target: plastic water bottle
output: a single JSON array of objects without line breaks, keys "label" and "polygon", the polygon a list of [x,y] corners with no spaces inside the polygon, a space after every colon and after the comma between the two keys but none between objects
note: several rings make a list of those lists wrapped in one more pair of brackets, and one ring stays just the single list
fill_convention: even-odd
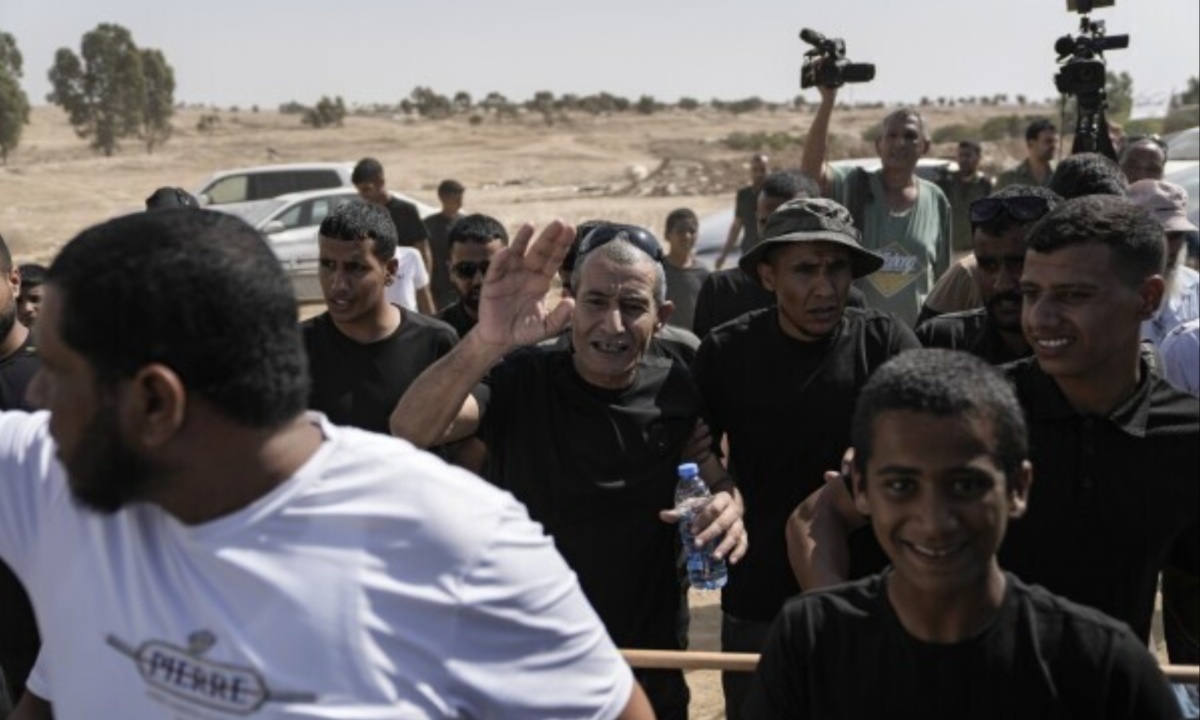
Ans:
[{"label": "plastic water bottle", "polygon": [[727,579],[727,566],[725,560],[714,558],[715,541],[711,541],[700,548],[695,547],[692,525],[694,518],[713,500],[707,486],[700,477],[697,463],[683,463],[678,466],[678,482],[675,493],[675,510],[681,515],[678,524],[690,583],[694,589],[715,590],[724,586]]}]

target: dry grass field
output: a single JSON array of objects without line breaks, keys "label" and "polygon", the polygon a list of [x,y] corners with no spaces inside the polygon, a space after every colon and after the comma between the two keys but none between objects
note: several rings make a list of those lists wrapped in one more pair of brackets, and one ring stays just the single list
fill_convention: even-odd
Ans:
[{"label": "dry grass field", "polygon": [[[383,161],[392,188],[436,205],[434,189],[440,180],[452,177],[467,185],[467,209],[493,214],[512,227],[527,220],[538,225],[558,216],[571,222],[598,216],[646,225],[659,231],[664,216],[675,207],[689,206],[702,215],[731,204],[734,190],[745,182],[747,150],[730,150],[722,141],[732,133],[786,133],[799,139],[809,126],[806,112],[760,112],[738,116],[704,109],[694,112],[666,111],[647,116],[631,113],[597,117],[577,115],[548,127],[539,114],[473,125],[464,117],[435,121],[349,116],[342,128],[312,129],[302,126],[297,115],[222,111],[215,131],[201,133],[195,128],[200,115],[212,111],[184,110],[177,113],[175,134],[165,146],[148,155],[136,140],[127,141],[114,157],[102,157],[75,135],[58,107],[35,107],[20,146],[0,170],[0,230],[19,259],[50,259],[56,248],[86,226],[119,214],[141,209],[144,198],[159,185],[175,185],[194,191],[216,170],[278,162],[355,160],[369,154]],[[882,118],[882,110],[850,110],[836,116],[832,148],[842,156],[871,155],[872,147],[861,139],[863,129]],[[928,110],[930,127],[979,119],[981,114],[1018,113],[1017,108],[953,108]],[[1021,153],[1020,142],[989,145],[984,163],[1003,167]],[[800,160],[798,147],[774,155],[775,166],[796,166]],[[626,178],[630,166],[645,167],[651,175],[636,185]],[[933,148],[933,155],[953,155],[952,144]]]},{"label": "dry grass field", "polygon": [[[132,140],[110,159],[97,154],[75,135],[58,107],[37,107],[18,150],[0,170],[0,229],[18,262],[50,259],[59,247],[81,229],[118,214],[140,210],[145,197],[159,185],[176,185],[194,191],[216,170],[278,162],[351,161],[370,154],[384,162],[391,188],[436,205],[434,189],[440,180],[453,177],[467,186],[466,210],[491,213],[513,228],[525,220],[539,225],[557,217],[571,222],[600,217],[646,225],[661,234],[661,224],[669,210],[686,205],[702,216],[731,205],[735,189],[745,183],[749,150],[730,150],[722,141],[733,132],[804,134],[811,116],[805,112],[759,112],[739,116],[707,110],[691,112],[665,111],[652,115],[576,116],[549,126],[537,115],[471,125],[466,118],[432,121],[350,116],[342,128],[312,129],[302,126],[297,115],[222,111],[218,128],[205,134],[195,130],[201,111],[188,109],[177,114],[175,137],[152,155]],[[849,110],[836,115],[832,148],[842,157],[874,154],[870,145],[862,140],[863,130],[882,119],[884,110]],[[719,609],[716,595],[693,595],[692,649],[717,650],[719,645]],[[693,719],[702,720],[724,717],[719,680],[715,672],[689,672],[693,693]],[[977,122],[990,114],[1033,113],[1035,108],[930,108],[926,118],[931,129],[950,123]],[[1001,170],[1023,157],[1023,142],[986,144],[984,168]],[[799,162],[798,147],[773,155],[775,167],[795,167]],[[630,166],[645,167],[650,175],[636,184],[628,179]],[[952,157],[953,144],[934,147],[931,155]]]}]

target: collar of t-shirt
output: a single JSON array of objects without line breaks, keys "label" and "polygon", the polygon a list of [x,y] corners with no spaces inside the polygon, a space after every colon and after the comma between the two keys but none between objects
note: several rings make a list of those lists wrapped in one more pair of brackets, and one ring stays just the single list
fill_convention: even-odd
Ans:
[{"label": "collar of t-shirt", "polygon": [[186,542],[197,544],[209,544],[221,538],[241,532],[277,511],[322,475],[327,459],[338,441],[340,430],[330,422],[322,412],[306,411],[306,419],[321,431],[323,440],[315,453],[305,461],[293,475],[266,494],[241,509],[213,520],[196,525],[186,525],[170,514],[163,512],[167,528]]},{"label": "collar of t-shirt", "polygon": [[[1105,418],[1116,428],[1131,436],[1144,438],[1151,409],[1151,393],[1153,385],[1153,374],[1143,359],[1139,359],[1140,369],[1140,379],[1131,396]],[[1031,405],[1028,410],[1033,417],[1045,420],[1066,420],[1080,417],[1051,377],[1043,372],[1036,360],[1031,359],[1032,391],[1028,399]]]}]

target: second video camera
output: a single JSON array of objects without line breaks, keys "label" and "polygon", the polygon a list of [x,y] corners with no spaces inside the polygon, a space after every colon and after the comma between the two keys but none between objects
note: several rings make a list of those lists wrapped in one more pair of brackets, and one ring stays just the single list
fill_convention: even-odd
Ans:
[{"label": "second video camera", "polygon": [[[868,63],[853,63],[846,59],[844,39],[838,38],[827,38],[818,32],[805,28],[800,31],[800,39],[814,47],[805,54],[801,70],[801,80],[800,85],[802,89],[817,86],[835,88],[847,83],[858,83],[872,81],[875,76],[875,65]],[[820,58],[820,63],[814,62]]]}]

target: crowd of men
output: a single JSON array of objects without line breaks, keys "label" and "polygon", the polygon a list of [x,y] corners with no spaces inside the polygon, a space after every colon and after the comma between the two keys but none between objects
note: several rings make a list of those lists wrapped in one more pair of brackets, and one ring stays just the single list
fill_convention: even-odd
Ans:
[{"label": "crowd of men", "polygon": [[616,648],[686,650],[689,611],[673,499],[678,463],[694,460],[713,496],[693,528],[731,567],[721,598],[723,651],[763,653],[758,673],[724,673],[725,717],[1174,717],[1195,704],[1195,688],[1169,688],[1147,647],[1159,581],[1170,660],[1196,665],[1200,538],[1199,276],[1186,262],[1186,191],[1161,179],[1166,149],[1153,139],[1130,139],[1117,162],[1095,154],[1056,158],[1058,129],[1042,120],[1027,129],[1028,158],[993,184],[980,170],[981,145],[968,139],[957,145],[958,170],[927,182],[915,170],[931,146],[924,117],[901,108],[881,120],[877,170],[830,166],[824,156],[838,92],[824,87],[798,170],[771,172],[767,156],[755,155],[715,273],[695,259],[697,214],[683,207],[664,218],[662,243],[652,230],[607,219],[507,230],[501,219],[463,211],[464,186],[447,180],[437,188],[442,210],[427,218],[388,192],[382,164],[365,157],[351,177],[362,199],[332,209],[317,231],[325,312],[298,324],[288,279],[257,232],[170,189],[148,198],[146,211],[84,230],[46,267],[16,264],[0,241],[0,405],[0,425],[0,680],[20,703],[13,718],[205,716],[269,710],[279,717],[688,717],[689,690],[680,670],[629,670]]}]

